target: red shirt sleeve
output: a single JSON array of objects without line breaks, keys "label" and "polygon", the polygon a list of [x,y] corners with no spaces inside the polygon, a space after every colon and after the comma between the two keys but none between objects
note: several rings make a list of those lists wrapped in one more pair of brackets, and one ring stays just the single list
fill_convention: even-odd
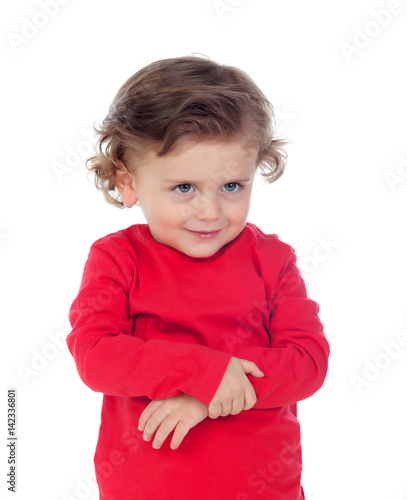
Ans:
[{"label": "red shirt sleeve", "polygon": [[284,262],[276,280],[276,284],[271,291],[268,303],[270,318],[269,330],[270,340],[270,347],[250,347],[242,348],[234,354],[238,357],[252,361],[265,373],[265,377],[259,379],[249,376],[258,398],[254,408],[261,409],[274,408],[292,404],[309,397],[322,386],[327,372],[329,349],[318,314],[319,310],[318,304],[307,297],[306,287],[296,264],[296,257],[291,247],[283,244],[285,256]]},{"label": "red shirt sleeve", "polygon": [[215,394],[231,356],[201,345],[152,339],[145,341],[137,336],[137,329],[133,330],[134,318],[130,317],[129,308],[129,296],[132,283],[137,282],[137,270],[132,259],[115,260],[112,254],[94,244],[91,248],[85,267],[79,292],[70,309],[69,317],[72,327],[72,331],[67,338],[68,348],[73,356],[80,376],[84,383],[95,391],[110,395],[130,397],[146,396],[153,400],[167,398],[182,393],[188,394],[207,405]]}]

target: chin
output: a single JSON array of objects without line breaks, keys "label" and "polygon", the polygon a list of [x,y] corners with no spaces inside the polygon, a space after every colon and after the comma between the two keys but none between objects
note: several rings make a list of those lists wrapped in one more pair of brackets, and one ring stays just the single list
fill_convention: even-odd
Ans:
[{"label": "chin", "polygon": [[200,249],[180,249],[181,252],[190,257],[195,258],[205,258],[210,257],[216,253],[219,249],[217,247],[213,249],[206,248],[205,250],[204,248]]}]

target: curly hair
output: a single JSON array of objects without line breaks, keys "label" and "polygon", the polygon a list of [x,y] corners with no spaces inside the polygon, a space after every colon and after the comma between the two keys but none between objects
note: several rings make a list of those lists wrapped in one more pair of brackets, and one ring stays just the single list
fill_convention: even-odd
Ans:
[{"label": "curly hair", "polygon": [[122,161],[131,174],[129,163],[130,158],[139,158],[153,148],[158,157],[168,154],[182,138],[229,141],[239,139],[248,147],[256,148],[258,152],[257,167],[263,177],[270,183],[278,179],[284,171],[286,163],[285,140],[274,138],[275,126],[273,107],[259,88],[247,74],[238,68],[219,64],[209,59],[195,56],[188,56],[157,61],[143,68],[128,79],[119,90],[110,107],[108,114],[99,127],[94,127],[98,137],[95,154],[86,163],[88,170],[94,173],[95,186],[102,191],[107,202],[120,207],[125,207],[115,186],[115,172],[119,169],[118,160]]}]

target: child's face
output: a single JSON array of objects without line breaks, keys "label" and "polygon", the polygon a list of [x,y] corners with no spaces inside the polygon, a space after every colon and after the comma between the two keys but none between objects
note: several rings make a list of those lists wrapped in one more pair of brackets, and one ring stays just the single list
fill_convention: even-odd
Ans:
[{"label": "child's face", "polygon": [[240,234],[244,227],[248,216],[252,187],[256,169],[257,151],[253,149],[243,149],[239,142],[222,143],[218,142],[195,142],[184,140],[170,154],[158,158],[153,152],[149,152],[142,162],[127,189],[132,191],[133,198],[126,192],[121,189],[123,202],[133,204],[138,200],[149,226],[150,232],[155,240],[171,247],[189,256],[197,258],[209,257]]}]

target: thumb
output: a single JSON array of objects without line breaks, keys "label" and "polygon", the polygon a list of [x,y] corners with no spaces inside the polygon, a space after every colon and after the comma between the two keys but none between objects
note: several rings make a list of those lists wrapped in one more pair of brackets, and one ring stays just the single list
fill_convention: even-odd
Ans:
[{"label": "thumb", "polygon": [[249,374],[257,378],[261,378],[265,376],[265,374],[259,369],[255,363],[247,360],[241,359],[240,361],[243,369],[247,375],[248,374]]}]

